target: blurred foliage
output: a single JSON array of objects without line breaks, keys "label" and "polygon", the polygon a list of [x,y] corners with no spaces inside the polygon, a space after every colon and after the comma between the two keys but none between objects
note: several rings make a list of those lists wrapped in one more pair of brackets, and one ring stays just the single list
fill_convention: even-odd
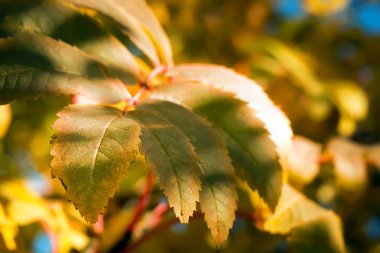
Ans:
[{"label": "blurred foliage", "polygon": [[[303,1],[287,0],[181,0],[149,0],[150,4],[168,33],[173,45],[175,62],[210,62],[228,66],[258,81],[289,117],[295,134],[309,138],[298,143],[302,148],[295,146],[287,176],[294,187],[316,202],[332,209],[342,218],[345,239],[349,252],[380,252],[380,156],[379,147],[371,145],[380,142],[380,37],[376,31],[380,31],[380,3],[373,1],[348,0],[307,0]],[[61,252],[69,252],[71,247],[83,251],[87,248],[96,247],[90,239],[97,231],[86,223],[69,205],[63,205],[64,193],[59,182],[50,180],[50,146],[48,142],[53,132],[51,126],[59,109],[69,102],[64,98],[12,103],[12,112],[7,105],[0,107],[0,145],[0,239],[0,252],[20,245],[16,252],[51,252],[38,250],[39,233],[52,233],[62,237]],[[105,249],[109,249],[125,233],[122,229],[130,218],[142,191],[146,171],[140,162],[133,165],[129,176],[118,195],[110,204],[102,239]],[[135,252],[215,252],[204,222],[196,221],[190,225],[172,226],[155,235],[139,247]],[[261,232],[252,224],[238,217],[223,252],[284,252],[288,250],[283,236]],[[292,252],[301,252],[303,239],[313,226],[322,231],[326,228],[314,219],[308,220],[310,226],[294,231],[289,239]],[[240,194],[242,208],[260,215],[265,214],[265,208],[256,207],[259,198]],[[160,202],[160,195],[155,188],[151,202]],[[299,149],[306,153],[306,161],[296,155]],[[318,219],[336,219],[329,214],[322,214]],[[11,216],[11,209],[28,214]],[[33,202],[40,202],[39,209],[34,209]],[[345,140],[340,139],[330,140],[337,136],[346,136]],[[309,164],[308,171],[301,170]]]}]

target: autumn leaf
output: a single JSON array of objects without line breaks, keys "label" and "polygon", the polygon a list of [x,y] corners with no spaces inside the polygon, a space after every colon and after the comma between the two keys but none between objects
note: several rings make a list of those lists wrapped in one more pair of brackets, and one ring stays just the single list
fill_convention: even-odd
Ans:
[{"label": "autumn leaf", "polygon": [[[60,1],[36,1],[30,4],[28,11],[13,12],[9,12],[6,18],[0,20],[0,34],[5,37],[10,36],[15,36],[20,33],[31,32],[40,33],[62,41],[73,46],[77,47],[93,59],[102,63],[109,74],[118,78],[127,84],[135,84],[140,73],[136,62],[129,50],[100,22],[96,18],[65,3]],[[0,8],[5,9],[10,9],[17,4],[25,4],[24,0],[14,0],[10,6],[8,2],[0,3]]]},{"label": "autumn leaf", "polygon": [[190,217],[196,209],[196,203],[199,199],[199,192],[201,188],[200,171],[197,155],[187,136],[168,120],[150,112],[137,110],[129,112],[126,116],[134,120],[140,124],[141,128],[141,140],[140,153],[145,156],[145,160],[148,166],[154,173],[157,178],[164,193],[168,198],[169,205],[174,209],[175,215],[179,218],[182,223],[187,223]]},{"label": "autumn leaf", "polygon": [[0,103],[4,104],[16,99],[35,99],[42,96],[81,94],[100,103],[116,103],[125,99],[129,96],[128,92],[122,84],[117,80],[109,78],[103,70],[101,64],[92,60],[76,48],[62,42],[57,41],[43,35],[35,34],[21,34],[16,37],[11,37],[0,40]]},{"label": "autumn leaf", "polygon": [[327,152],[332,158],[334,167],[334,171],[337,181],[338,187],[343,191],[350,193],[350,198],[360,196],[364,191],[368,181],[367,168],[365,158],[365,147],[361,145],[351,142],[342,138],[335,138],[330,141],[327,146]]},{"label": "autumn leaf", "polygon": [[208,122],[185,108],[169,102],[161,101],[146,101],[138,105],[137,109],[153,112],[163,117],[172,123],[177,127],[187,136],[194,147],[200,163],[200,167],[202,174],[202,189],[200,193],[200,204],[202,212],[205,214],[205,219],[217,246],[220,247],[227,238],[235,217],[234,211],[237,207],[237,197],[233,181],[234,171],[229,157],[227,153],[226,148]]},{"label": "autumn leaf", "polygon": [[332,211],[324,209],[298,192],[286,183],[283,188],[280,200],[275,212],[264,223],[264,230],[273,233],[290,234],[288,240],[291,248],[298,252],[319,252],[317,253],[330,252],[343,253],[345,250],[342,227],[340,220]]},{"label": "autumn leaf", "polygon": [[169,71],[168,75],[172,78],[174,83],[177,80],[188,80],[197,82],[217,88],[227,92],[233,93],[236,98],[240,99],[247,103],[248,107],[254,111],[257,118],[263,122],[270,135],[271,140],[275,143],[280,156],[283,161],[285,161],[291,145],[291,140],[293,133],[288,119],[284,113],[277,107],[274,104],[268,96],[258,84],[252,80],[244,76],[237,73],[233,70],[221,66],[209,64],[184,64],[175,67]]},{"label": "autumn leaf", "polygon": [[86,220],[93,223],[97,221],[99,214],[104,212],[104,207],[108,204],[109,198],[113,197],[119,186],[121,180],[126,176],[129,165],[135,158],[139,144],[140,127],[136,122],[123,116],[119,110],[113,108],[94,105],[76,105],[67,107],[58,114],[59,118],[55,123],[53,127],[57,131],[52,141],[53,145],[51,153],[54,158],[51,164],[52,168],[52,176],[57,177],[61,180],[66,189],[67,195]]},{"label": "autumn leaf", "polygon": [[[147,33],[142,28],[141,24],[134,14],[133,14],[131,9],[129,9],[125,6],[119,2],[115,0],[110,1],[88,0],[65,0],[66,2],[75,4],[75,5],[92,9],[114,20],[118,24],[122,26],[122,30],[130,39],[143,53],[147,55],[154,65],[159,65],[160,61],[158,53],[156,48],[154,44]],[[138,14],[138,16],[145,15],[145,17],[151,17],[151,12],[146,13],[145,7],[143,11],[142,9],[142,14]],[[140,12],[139,4],[131,3],[126,5],[135,6]]]},{"label": "autumn leaf", "polygon": [[301,185],[305,185],[311,183],[318,173],[320,165],[320,157],[322,150],[321,144],[319,144],[303,137],[299,136],[294,136],[291,149],[288,160],[288,168],[289,176],[291,181]]},{"label": "autumn leaf", "polygon": [[166,100],[183,105],[192,110],[209,121],[217,130],[221,137],[225,142],[234,166],[239,173],[242,180],[247,180],[249,184],[253,189],[257,189],[260,195],[268,204],[271,209],[275,207],[281,192],[282,176],[278,155],[272,142],[269,138],[268,133],[263,124],[255,115],[254,111],[244,102],[234,97],[234,95],[213,87],[196,83],[183,82],[163,85],[151,95],[154,98]]}]

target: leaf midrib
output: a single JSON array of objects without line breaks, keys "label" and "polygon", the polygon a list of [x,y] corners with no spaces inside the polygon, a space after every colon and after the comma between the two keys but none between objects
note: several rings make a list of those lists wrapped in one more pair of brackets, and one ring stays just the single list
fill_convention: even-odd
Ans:
[{"label": "leaf midrib", "polygon": [[120,117],[120,115],[114,115],[116,116],[112,116],[105,126],[105,127],[102,133],[100,139],[99,137],[99,141],[96,145],[96,148],[94,154],[94,158],[92,162],[91,169],[90,183],[93,184],[93,173],[95,169],[95,165],[99,154],[100,152],[100,148],[103,141],[105,137],[105,135],[108,129],[114,120],[118,117]]}]

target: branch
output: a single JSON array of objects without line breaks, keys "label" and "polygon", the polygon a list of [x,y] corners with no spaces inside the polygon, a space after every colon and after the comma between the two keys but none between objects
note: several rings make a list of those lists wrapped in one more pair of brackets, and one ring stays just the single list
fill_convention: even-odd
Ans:
[{"label": "branch", "polygon": [[138,221],[144,213],[144,212],[148,205],[149,204],[151,192],[153,187],[154,179],[153,173],[150,171],[147,177],[144,191],[141,197],[140,198],[131,221],[127,228],[125,233],[123,237],[110,251],[110,253],[122,252],[121,251],[127,246],[131,239],[133,232]]}]

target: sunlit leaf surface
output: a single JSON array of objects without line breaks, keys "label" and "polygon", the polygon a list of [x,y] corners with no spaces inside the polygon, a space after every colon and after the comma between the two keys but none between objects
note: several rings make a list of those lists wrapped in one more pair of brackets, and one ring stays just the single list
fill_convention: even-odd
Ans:
[{"label": "sunlit leaf surface", "polygon": [[73,201],[75,206],[87,220],[93,223],[97,221],[99,214],[104,212],[104,207],[108,205],[109,198],[113,197],[119,186],[121,180],[126,176],[129,165],[135,158],[139,144],[140,127],[136,122],[123,116],[119,110],[112,108],[93,105],[76,105],[67,107],[58,114],[59,118],[54,124],[54,128],[57,132],[53,138],[53,148],[51,153],[54,158],[51,164],[52,168],[52,176],[59,178],[65,187],[69,200]]},{"label": "sunlit leaf surface", "polygon": [[215,126],[220,135],[224,140],[226,144],[234,166],[243,180],[247,180],[249,184],[253,189],[257,189],[259,193],[272,209],[276,206],[280,193],[282,181],[282,174],[278,156],[273,143],[270,139],[269,135],[262,122],[256,116],[254,111],[245,102],[234,97],[233,93],[228,93],[218,88],[198,83],[181,82],[183,83],[168,84],[162,86],[153,93],[151,97],[167,100],[184,105],[206,119]]}]

